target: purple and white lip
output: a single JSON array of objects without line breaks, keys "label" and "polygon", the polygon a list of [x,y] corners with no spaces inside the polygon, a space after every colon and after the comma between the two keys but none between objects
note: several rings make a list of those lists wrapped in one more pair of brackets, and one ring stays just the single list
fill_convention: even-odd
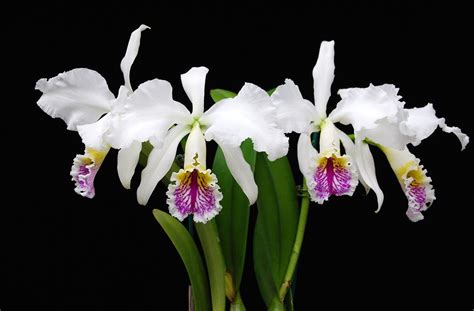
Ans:
[{"label": "purple and white lip", "polygon": [[217,177],[208,169],[203,171],[197,167],[193,167],[186,169],[182,169],[178,172],[173,174],[167,192],[168,197],[167,202],[169,206],[169,210],[171,215],[177,218],[181,221],[191,214],[195,222],[205,223],[213,218],[219,213],[222,208],[220,202],[223,196],[219,190],[217,182]]},{"label": "purple and white lip", "polygon": [[321,204],[332,196],[352,195],[358,183],[358,177],[355,169],[351,164],[350,158],[348,155],[340,156],[336,154],[333,154],[329,156],[318,156],[316,159],[316,166],[311,178],[308,182],[308,190],[311,196],[312,200]]},{"label": "purple and white lip", "polygon": [[72,179],[75,183],[75,192],[82,196],[89,198],[93,198],[95,195],[94,179],[105,157],[109,150],[95,150],[87,147],[83,155],[78,155],[74,158],[73,163],[70,174],[72,177]]}]

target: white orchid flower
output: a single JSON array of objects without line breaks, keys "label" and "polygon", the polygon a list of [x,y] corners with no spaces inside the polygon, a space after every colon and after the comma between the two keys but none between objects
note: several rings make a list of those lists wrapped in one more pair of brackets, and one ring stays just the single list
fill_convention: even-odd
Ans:
[{"label": "white orchid flower", "polygon": [[342,99],[332,113],[330,117],[343,124],[351,124],[355,132],[355,151],[357,163],[360,170],[361,176],[368,186],[374,189],[377,195],[380,209],[383,194],[378,185],[373,164],[373,159],[368,146],[363,140],[367,139],[378,145],[386,155],[392,167],[409,202],[407,215],[411,221],[418,221],[423,219],[422,211],[426,210],[435,199],[434,192],[430,179],[420,162],[407,148],[407,144],[417,145],[424,139],[428,137],[439,127],[446,132],[455,134],[460,139],[462,151],[469,142],[469,137],[463,133],[459,128],[447,126],[444,118],[438,118],[431,103],[421,108],[404,109],[404,102],[400,101],[397,88],[392,85],[375,86],[371,85],[367,88],[355,88],[340,90],[339,94]]},{"label": "white orchid flower", "polygon": [[[124,85],[120,87],[117,99],[109,89],[106,80],[96,71],[84,68],[74,69],[60,74],[48,80],[44,78],[38,81],[35,88],[43,93],[37,104],[45,112],[53,118],[60,118],[66,122],[68,130],[78,131],[85,146],[85,153],[74,158],[71,174],[72,179],[75,183],[75,191],[85,197],[91,198],[95,196],[94,179],[102,163],[110,148],[106,135],[117,113],[122,109],[128,96],[133,92],[130,82],[130,69],[138,52],[142,31],[150,27],[142,25],[132,32],[125,55],[121,62],[121,67],[124,77]],[[132,178],[123,175],[124,168],[134,161],[136,166],[138,159],[138,153],[131,152],[130,148],[119,151],[118,169],[123,185],[127,187],[127,179]],[[136,144],[132,148],[138,149]]]},{"label": "white orchid flower", "polygon": [[[286,133],[293,132],[301,133],[298,143],[298,158],[300,170],[305,178],[310,195],[312,200],[321,204],[331,196],[352,195],[358,183],[358,175],[356,167],[352,161],[353,144],[350,138],[335,126],[331,117],[326,115],[326,106],[331,94],[331,86],[334,79],[334,41],[327,42],[323,41],[321,45],[317,62],[313,70],[314,90],[314,106],[310,101],[303,99],[299,89],[292,80],[287,79],[284,85],[279,86],[272,95],[272,101],[276,108],[276,116],[278,124]],[[319,152],[311,144],[311,133],[320,131]],[[346,152],[345,156],[340,154],[340,145],[341,141]]]},{"label": "white orchid flower", "polygon": [[174,160],[180,141],[188,134],[185,150],[184,168],[172,174],[171,181],[167,193],[170,214],[181,220],[192,214],[196,222],[207,222],[220,212],[221,206],[219,202],[222,198],[216,176],[206,166],[206,141],[214,140],[222,149],[230,171],[252,204],[256,201],[258,190],[250,167],[243,157],[240,145],[247,137],[253,140],[255,150],[267,153],[270,160],[274,160],[285,155],[288,150],[288,140],[280,129],[276,127],[271,99],[265,91],[250,83],[246,83],[235,98],[221,100],[204,113],[205,79],[209,69],[203,67],[194,67],[181,76],[182,85],[192,104],[192,113],[183,105],[173,100],[171,86],[167,81],[155,79],[144,83],[130,96],[130,102],[118,122],[117,131],[111,131],[110,140],[113,146],[127,146],[133,141],[150,141],[154,147],[149,156],[147,165],[142,172],[141,182],[137,192],[138,202],[143,205],[147,203],[155,187],[170,169]]}]

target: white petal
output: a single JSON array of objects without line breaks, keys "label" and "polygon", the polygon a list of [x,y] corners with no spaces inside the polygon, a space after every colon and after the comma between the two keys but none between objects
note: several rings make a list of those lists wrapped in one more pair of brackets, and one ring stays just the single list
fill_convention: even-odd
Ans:
[{"label": "white petal", "polygon": [[111,120],[111,115],[112,114],[108,113],[98,121],[90,124],[82,125],[77,126],[78,133],[80,135],[85,146],[89,148],[98,149],[103,149],[108,145],[105,139],[105,135],[110,128]]},{"label": "white petal", "polygon": [[323,41],[320,47],[318,59],[316,64],[313,70],[314,90],[314,95],[315,105],[319,115],[323,118],[327,117],[326,116],[326,106],[331,94],[331,86],[334,79],[334,72],[335,68],[334,59],[334,41]]},{"label": "white petal", "polygon": [[76,130],[76,126],[95,122],[104,114],[110,111],[110,102],[115,98],[108,88],[107,83],[103,77],[95,71],[83,68],[79,68],[66,72],[60,74],[55,77],[48,80],[43,78],[36,83],[35,89],[40,90],[43,94],[37,103],[39,107],[49,115],[54,118],[58,117],[65,121],[69,130]]},{"label": "white petal", "polygon": [[374,191],[377,197],[378,207],[376,211],[377,212],[379,211],[383,203],[384,195],[378,184],[376,176],[374,160],[369,148],[368,144],[365,143],[358,139],[356,139],[355,146],[355,157],[360,175],[364,183]]},{"label": "white petal", "polygon": [[204,102],[205,86],[206,76],[209,70],[205,67],[193,67],[186,73],[181,75],[181,79],[183,87],[188,97],[192,103],[193,108],[192,111],[192,115],[198,117],[202,115],[204,111]]},{"label": "white petal", "polygon": [[[339,138],[342,143],[343,147],[344,145],[345,153],[351,158],[355,160],[352,163],[355,167],[357,171],[359,176],[361,175],[358,167],[357,164],[355,152],[355,147],[354,143],[348,135],[342,131],[338,129],[337,130],[337,131]],[[364,187],[367,194],[370,190],[370,188],[361,177],[359,180]]]},{"label": "white petal", "polygon": [[297,150],[297,154],[299,166],[301,172],[307,181],[307,182],[313,179],[312,175],[315,169],[316,162],[316,158],[318,155],[318,151],[312,146],[310,135],[306,134],[307,133],[302,133],[298,139]]},{"label": "white petal", "polygon": [[156,147],[160,147],[170,127],[175,124],[179,124],[187,122],[191,117],[190,113],[185,106],[173,100],[172,95],[172,88],[169,82],[164,80],[154,79],[141,84],[130,96],[127,100],[123,110],[115,109],[114,114],[113,125],[108,137],[108,142],[115,148],[121,148],[129,146],[134,141],[142,142],[151,140]]},{"label": "white petal", "polygon": [[149,156],[147,165],[142,172],[140,185],[137,190],[137,197],[139,204],[146,205],[153,191],[160,180],[164,177],[171,167],[175,157],[178,145],[184,136],[189,132],[189,128],[186,126],[176,126],[170,130],[164,141],[162,148],[154,148]]},{"label": "white petal", "polygon": [[130,183],[135,171],[136,165],[138,164],[140,152],[141,152],[142,143],[135,141],[129,147],[119,150],[118,154],[117,163],[117,167],[119,178],[124,188],[130,189]]},{"label": "white petal", "polygon": [[406,118],[407,113],[403,110],[399,110],[398,116],[394,118],[387,117],[376,121],[377,126],[373,128],[369,129],[364,128],[357,132],[357,137],[361,139],[361,140],[367,138],[376,143],[385,146],[401,150],[409,143],[413,140],[411,137],[402,133],[400,130],[400,123],[407,119]]},{"label": "white petal", "polygon": [[276,121],[278,125],[285,133],[294,132],[300,133],[307,130],[311,122],[318,122],[320,118],[313,104],[309,101],[303,98],[297,85],[290,79],[286,79],[285,84],[278,86],[272,95],[271,98],[273,104],[276,108]]},{"label": "white petal", "polygon": [[404,103],[400,101],[401,97],[397,95],[398,89],[391,85],[375,86],[371,85],[367,88],[355,88],[340,90],[338,93],[342,98],[335,109],[331,113],[329,117],[334,123],[339,122],[346,125],[351,124],[356,132],[362,129],[371,129],[378,126],[377,121],[387,117],[391,121],[396,121],[399,114],[399,110],[403,108]]},{"label": "white petal", "polygon": [[267,153],[270,160],[274,160],[287,154],[288,148],[288,139],[283,133],[283,131],[276,126],[275,109],[268,94],[263,90],[255,85],[246,83],[235,98],[222,100],[214,105],[201,117],[200,124],[208,128],[205,131],[205,137],[208,141],[214,139],[232,147],[239,147],[242,142],[248,138],[252,139],[256,151]]},{"label": "white petal", "polygon": [[249,164],[245,160],[242,151],[239,147],[234,147],[228,146],[224,144],[219,144],[223,152],[228,168],[235,180],[239,185],[249,200],[250,205],[254,204],[257,199],[258,195],[258,188],[255,182],[254,178],[253,173]]},{"label": "white petal", "polygon": [[140,25],[140,27],[134,31],[131,34],[127,48],[126,53],[121,62],[120,66],[124,76],[125,86],[131,91],[132,89],[130,81],[130,70],[133,63],[138,53],[139,47],[140,46],[141,32],[147,29],[151,28],[145,25]]},{"label": "white petal", "polygon": [[456,135],[459,140],[461,144],[461,150],[464,150],[467,145],[469,142],[469,136],[461,132],[461,129],[457,127],[451,127],[446,125],[445,120],[444,118],[441,118],[440,125],[439,125],[442,130],[447,133],[452,133]]},{"label": "white petal", "polygon": [[456,135],[460,141],[462,146],[462,151],[469,142],[469,137],[463,133],[462,133],[460,129],[456,127],[450,127],[446,125],[444,118],[438,118],[432,104],[428,104],[421,108],[414,108],[405,110],[408,114],[407,120],[400,123],[400,131],[404,134],[412,137],[412,143],[416,146],[424,139],[430,136],[435,131],[438,126],[444,131],[448,133],[452,133]]}]

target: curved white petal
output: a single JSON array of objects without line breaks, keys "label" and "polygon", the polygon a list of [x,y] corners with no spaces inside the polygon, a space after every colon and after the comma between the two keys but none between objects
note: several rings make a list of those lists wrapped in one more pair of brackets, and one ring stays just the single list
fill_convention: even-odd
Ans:
[{"label": "curved white petal", "polygon": [[356,138],[354,152],[355,150],[355,158],[360,175],[360,176],[364,183],[374,191],[376,195],[378,204],[377,212],[379,211],[383,203],[384,195],[381,189],[378,184],[376,176],[374,160],[368,145],[359,139]]},{"label": "curved white petal", "polygon": [[311,122],[319,123],[320,117],[315,109],[314,105],[309,101],[303,98],[297,85],[290,79],[286,79],[285,84],[278,86],[271,96],[272,103],[276,108],[276,121],[278,125],[285,133],[294,132],[300,133],[307,130]]},{"label": "curved white petal", "polygon": [[218,142],[223,152],[228,168],[235,180],[239,185],[249,200],[249,204],[252,205],[256,202],[258,195],[258,188],[255,182],[253,174],[250,165],[246,162],[240,147],[234,147],[223,144]]},{"label": "curved white petal", "polygon": [[106,142],[105,136],[111,125],[111,115],[112,114],[108,113],[98,121],[90,124],[82,125],[77,126],[78,133],[79,133],[85,146],[96,149],[102,149],[109,145]]},{"label": "curved white petal", "polygon": [[400,131],[404,134],[412,137],[412,144],[416,146],[424,139],[430,136],[435,131],[438,126],[444,131],[448,133],[452,133],[456,135],[460,141],[462,146],[462,151],[469,142],[469,137],[463,133],[462,133],[460,129],[456,127],[450,127],[446,125],[444,118],[438,118],[432,104],[428,104],[421,108],[404,109],[409,114],[406,120],[400,123]]},{"label": "curved white petal", "polygon": [[151,28],[142,24],[134,31],[131,34],[125,55],[122,60],[120,66],[123,73],[125,85],[131,92],[132,89],[130,81],[130,70],[133,63],[138,53],[139,47],[140,46],[141,32],[147,29]]},{"label": "curved white petal", "polygon": [[283,156],[288,152],[288,138],[284,135],[283,131],[276,126],[275,113],[275,107],[272,105],[270,97],[266,92],[257,86],[249,83],[246,83],[236,97],[222,100],[211,107],[200,119],[200,123],[205,127],[205,137],[208,141],[213,139],[231,147],[239,147],[242,142],[249,137],[253,140],[255,151],[266,152],[270,160],[274,160]]},{"label": "curved white petal", "polygon": [[135,171],[136,165],[138,164],[140,152],[141,152],[142,143],[135,141],[129,147],[121,149],[118,153],[117,164],[117,169],[119,178],[124,188],[130,189],[130,183]]},{"label": "curved white petal", "polygon": [[205,86],[206,76],[209,70],[205,67],[193,67],[186,73],[181,75],[181,79],[183,87],[188,97],[192,103],[193,108],[192,111],[192,115],[198,117],[202,115],[204,111],[204,102]]},{"label": "curved white petal", "polygon": [[172,95],[172,88],[169,82],[163,80],[155,79],[142,83],[126,100],[123,110],[115,109],[112,128],[108,136],[108,142],[115,148],[121,148],[128,147],[132,142],[136,141],[143,142],[149,140],[153,141],[155,147],[160,147],[170,127],[175,124],[180,124],[188,122],[191,118],[190,113],[185,106],[173,100]]},{"label": "curved white petal", "polygon": [[334,59],[334,41],[323,41],[320,47],[318,59],[312,73],[314,82],[314,97],[316,109],[318,113],[322,118],[326,118],[326,106],[331,94],[331,86],[333,82],[334,78],[334,72],[335,68]]},{"label": "curved white petal", "polygon": [[391,85],[375,86],[371,85],[366,88],[354,88],[339,90],[338,93],[342,98],[335,109],[330,113],[329,117],[334,123],[339,122],[346,125],[351,124],[356,132],[362,129],[371,129],[378,126],[377,121],[382,119],[387,118],[391,121],[396,122],[399,115],[399,110],[403,108],[404,103],[400,101],[401,97],[397,95],[398,89]]},{"label": "curved white petal", "polygon": [[[357,164],[355,152],[355,145],[354,143],[348,135],[342,131],[336,128],[338,136],[343,146],[344,146],[345,152],[350,158],[354,159],[355,160],[351,163],[355,166],[356,171],[357,171],[359,176],[361,175],[358,167]],[[361,177],[359,180],[364,187],[367,194],[370,190],[370,188]]]},{"label": "curved white petal", "polygon": [[407,119],[406,118],[407,113],[403,110],[400,110],[395,118],[387,117],[376,121],[377,126],[373,128],[369,129],[363,128],[357,132],[357,136],[361,139],[367,138],[376,143],[384,146],[402,150],[406,145],[412,141],[412,137],[404,134],[400,131],[400,123]]},{"label": "curved white petal", "polygon": [[35,89],[40,90],[43,94],[37,103],[40,108],[49,115],[54,118],[60,118],[65,121],[69,130],[76,130],[76,125],[88,124],[96,121],[104,114],[110,111],[110,102],[115,98],[108,88],[107,83],[103,77],[95,71],[83,67],[59,74],[55,77],[48,80],[44,78],[37,81]]},{"label": "curved white petal", "polygon": [[137,190],[137,197],[139,204],[146,205],[153,191],[158,183],[166,174],[169,170],[175,158],[177,147],[183,137],[189,133],[189,127],[185,126],[176,126],[170,130],[164,141],[162,148],[154,148],[148,158],[147,166],[143,169],[141,177],[141,182]]},{"label": "curved white petal", "polygon": [[305,178],[307,182],[313,179],[312,175],[315,169],[316,161],[316,157],[318,156],[318,152],[312,145],[310,135],[306,134],[307,133],[302,133],[298,139],[297,150],[297,154],[299,167],[301,172]]}]

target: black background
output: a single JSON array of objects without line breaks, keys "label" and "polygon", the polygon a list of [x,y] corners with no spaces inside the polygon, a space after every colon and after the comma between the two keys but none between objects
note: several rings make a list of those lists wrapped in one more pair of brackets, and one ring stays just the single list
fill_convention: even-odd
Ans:
[{"label": "black background", "polygon": [[[291,3],[196,3],[160,3],[145,5],[131,2],[125,5],[100,6],[96,3],[81,2],[31,5],[25,3],[15,8],[3,9],[6,33],[3,37],[3,72],[2,133],[2,176],[0,298],[0,310],[185,310],[187,302],[187,275],[175,250],[151,214],[153,208],[167,209],[162,185],[145,208],[136,204],[135,191],[122,189],[117,176],[115,151],[110,153],[96,179],[97,196],[92,201],[75,195],[69,174],[72,158],[84,149],[77,133],[67,131],[63,122],[45,115],[35,104],[41,93],[33,90],[36,80],[78,67],[94,69],[103,75],[115,94],[122,83],[120,65],[131,31],[143,23],[153,28],[143,33],[141,48],[130,77],[134,86],[156,77],[171,81],[176,100],[188,104],[178,77],[192,66],[206,65],[210,69],[206,89],[219,88],[238,90],[247,80],[269,90],[291,77],[299,86],[305,98],[312,99],[312,72],[321,40],[336,40],[336,76],[333,89],[388,83],[396,83],[409,108],[434,103],[437,113],[472,137],[472,66],[472,19],[467,8],[450,1],[439,6],[428,1],[405,5],[392,1],[376,3],[317,2],[310,5]],[[376,199],[372,193],[366,197],[360,188],[352,198],[334,198],[322,207],[312,204],[298,274],[295,304],[298,310],[411,310],[470,310],[474,309],[473,264],[472,144],[461,154],[457,138],[439,131],[414,150],[433,178],[437,199],[422,221],[413,225],[405,216],[407,201],[382,154],[374,149],[379,183],[385,191],[385,203],[380,213],[374,214]],[[248,310],[263,310],[249,259],[241,291]],[[291,160],[297,177],[295,140],[292,136]],[[328,108],[334,107],[338,96],[332,96]],[[132,184],[135,190],[139,180],[135,178]]]}]

